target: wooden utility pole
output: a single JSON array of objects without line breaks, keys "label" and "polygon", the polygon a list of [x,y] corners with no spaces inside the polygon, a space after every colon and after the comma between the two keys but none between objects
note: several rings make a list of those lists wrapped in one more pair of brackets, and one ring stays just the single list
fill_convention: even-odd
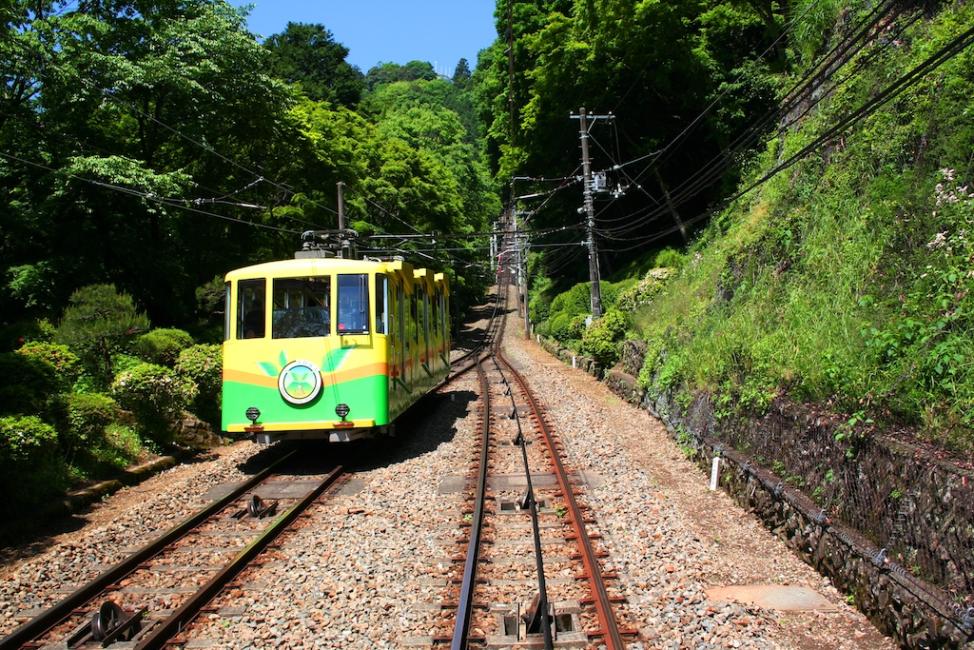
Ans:
[{"label": "wooden utility pole", "polygon": [[580,119],[580,136],[582,153],[584,210],[586,214],[587,236],[587,243],[589,251],[589,261],[591,304],[592,318],[596,319],[602,317],[602,307],[600,285],[600,275],[597,242],[595,238],[594,205],[593,200],[592,177],[588,143],[589,135],[588,120],[596,121],[600,119],[607,120],[613,119],[613,115],[588,115],[584,107],[581,107],[578,115],[571,115],[571,119]]},{"label": "wooden utility pole", "polygon": [[340,258],[345,259],[350,256],[348,254],[349,245],[347,237],[345,232],[346,228],[346,224],[344,198],[344,182],[340,181],[337,184],[337,209],[340,250],[339,254]]}]

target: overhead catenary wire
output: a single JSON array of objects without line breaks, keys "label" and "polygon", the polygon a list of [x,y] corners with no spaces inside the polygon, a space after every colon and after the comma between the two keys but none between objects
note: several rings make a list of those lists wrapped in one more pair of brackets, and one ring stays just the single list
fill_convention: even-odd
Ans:
[{"label": "overhead catenary wire", "polygon": [[[270,178],[262,172],[255,171],[218,151],[212,146],[188,135],[151,114],[147,113],[138,107],[134,101],[116,96],[111,89],[98,87],[93,81],[78,75],[77,80],[90,89],[115,102],[124,104],[131,110],[184,140],[196,146],[232,166],[291,195],[299,194],[293,187]],[[27,56],[37,57],[43,66],[54,63],[47,54],[35,51],[26,51]],[[305,195],[305,200],[337,216],[337,210]],[[23,49],[25,45],[15,40],[7,40],[8,43],[14,44]]]},{"label": "overhead catenary wire", "polygon": [[300,234],[300,231],[245,220],[200,209],[187,204],[184,200],[158,196],[150,192],[146,192],[123,186],[88,178],[71,173],[67,173],[45,164],[25,159],[15,155],[0,151],[0,156],[24,164],[56,173],[60,172],[64,173],[69,177],[102,188],[151,201],[163,205],[214,218],[258,228],[290,234]]},{"label": "overhead catenary wire", "polygon": [[[818,74],[819,69],[824,65],[828,69],[837,53],[841,55],[892,10],[898,0],[887,0],[878,3],[862,22],[859,29],[840,41],[813,66],[802,75],[785,94],[780,106],[773,109],[760,121],[763,122],[779,114],[806,92]],[[654,166],[662,163],[670,152],[674,150],[685,136],[710,112],[729,90],[728,85],[691,123],[660,149],[633,160],[622,163],[623,167],[641,159],[652,158],[649,164],[632,178],[637,181]],[[776,41],[785,36],[795,23],[806,15],[816,3],[811,3],[802,14],[791,21],[786,27]],[[765,56],[775,44],[773,43],[759,58]],[[759,128],[754,130],[761,132]]]},{"label": "overhead catenary wire", "polygon": [[[974,26],[958,35],[922,62],[890,84],[885,89],[858,108],[846,113],[812,141],[748,185],[723,201],[720,207],[706,211],[687,221],[688,225],[706,218],[715,211],[724,208],[774,177],[849,128],[865,119],[913,85],[974,43]],[[624,248],[609,249],[608,252],[627,252],[672,233],[674,229],[667,230],[634,239],[632,245]],[[660,210],[651,210],[649,217],[659,216]]]},{"label": "overhead catenary wire", "polygon": [[[674,149],[703,119],[720,101],[730,91],[731,85],[726,83],[724,87],[718,94],[698,115],[660,150],[659,155],[655,156],[648,166],[635,176],[636,182],[654,165],[658,164],[666,157],[667,153]],[[758,55],[757,60],[761,60],[777,47],[778,43],[784,39],[798,21],[802,20],[821,0],[815,0],[806,6],[802,13],[788,22],[777,37],[762,53]],[[738,76],[742,73],[738,72]]]},{"label": "overhead catenary wire", "polygon": [[[672,190],[671,198],[676,206],[683,204],[701,190],[720,179],[726,169],[735,163],[734,155],[738,155],[752,142],[761,136],[762,130],[769,121],[791,110],[790,105],[782,105],[770,111],[758,123],[754,124],[738,137],[728,149],[723,150]],[[869,32],[888,12],[876,13],[882,6],[891,7],[893,3],[880,4],[869,17],[869,22],[855,33],[859,37]],[[634,231],[657,217],[658,213],[651,210],[646,212],[644,219],[613,230],[617,234]],[[783,125],[774,135],[783,133],[802,117],[798,116]],[[850,73],[836,83],[845,83],[854,73]],[[842,67],[838,65],[830,66],[832,74]],[[828,89],[826,94],[834,91],[836,87]],[[823,77],[819,82],[824,82],[829,77]],[[819,97],[815,102],[821,101],[823,97]],[[811,86],[802,86],[808,90]],[[802,114],[807,113],[807,108]]]},{"label": "overhead catenary wire", "polygon": [[[830,58],[834,56],[844,56],[852,45],[866,36],[895,6],[895,0],[889,0],[878,5],[864,20],[862,25],[849,36],[841,41],[800,79],[792,87],[785,95],[785,99],[738,135],[732,143],[719,152],[697,171],[672,190],[671,197],[678,204],[683,202],[686,198],[718,181],[726,170],[736,163],[735,156],[741,153],[759,139],[771,122],[792,111],[801,97],[813,92],[815,88],[829,79],[829,74],[818,75],[817,70],[823,67],[827,71],[836,72],[854,56],[855,52],[843,60]],[[798,116],[782,126],[779,132],[791,127],[802,116]],[[886,11],[880,11],[884,6]]]}]

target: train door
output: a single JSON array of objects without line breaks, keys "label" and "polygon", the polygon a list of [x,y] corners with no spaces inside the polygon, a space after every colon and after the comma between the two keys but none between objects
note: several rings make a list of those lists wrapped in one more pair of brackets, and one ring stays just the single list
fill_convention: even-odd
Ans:
[{"label": "train door", "polygon": [[424,325],[425,347],[428,371],[432,372],[435,367],[435,360],[433,354],[433,334],[431,324],[430,302],[431,296],[428,291],[424,293],[423,307],[424,311]]},{"label": "train door", "polygon": [[406,294],[403,287],[399,287],[399,338],[401,342],[400,351],[401,358],[400,364],[402,379],[404,383],[403,388],[407,389],[411,386],[412,372],[411,354],[414,347],[411,341],[412,333],[410,317],[411,309],[411,304],[407,305],[407,301],[411,303],[412,297]]},{"label": "train door", "polygon": [[374,274],[374,299],[373,303],[375,306],[373,331],[378,335],[385,336],[384,342],[385,342],[382,358],[387,363],[387,375],[388,375],[391,347],[391,337],[388,336],[390,320],[389,311],[390,305],[389,300],[389,282],[387,276],[380,273]]}]

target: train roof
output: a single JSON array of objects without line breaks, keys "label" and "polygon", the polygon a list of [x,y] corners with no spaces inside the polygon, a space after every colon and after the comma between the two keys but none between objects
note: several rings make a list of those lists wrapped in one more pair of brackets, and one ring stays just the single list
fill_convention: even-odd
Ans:
[{"label": "train roof", "polygon": [[449,292],[447,279],[443,273],[435,273],[423,268],[417,269],[408,263],[401,261],[380,261],[331,258],[298,258],[264,263],[232,270],[226,274],[226,281],[264,277],[308,276],[339,273],[360,273],[377,272],[394,273],[408,280],[407,285],[411,285],[415,280],[428,284],[441,284],[445,292]]}]

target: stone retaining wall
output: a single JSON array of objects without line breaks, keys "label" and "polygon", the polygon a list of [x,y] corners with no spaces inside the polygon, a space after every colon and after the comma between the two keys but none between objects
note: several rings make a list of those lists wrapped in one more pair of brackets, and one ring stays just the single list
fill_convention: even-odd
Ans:
[{"label": "stone retaining wall", "polygon": [[[858,607],[879,627],[906,647],[937,647],[974,648],[973,570],[974,547],[973,474],[948,463],[925,457],[918,448],[881,436],[866,436],[854,431],[837,443],[835,434],[847,421],[836,416],[813,412],[810,407],[779,402],[764,417],[717,420],[708,394],[696,395],[686,407],[675,402],[670,395],[648,396],[635,379],[643,350],[638,342],[625,343],[621,365],[607,371],[576,355],[576,366],[602,380],[619,396],[659,417],[705,473],[709,474],[713,457],[721,456],[719,483],[739,504],[752,511],[808,563],[831,578],[837,588],[853,596]],[[573,353],[560,347],[557,342],[539,338],[541,347],[570,365]],[[914,575],[930,576],[946,589]]]}]

